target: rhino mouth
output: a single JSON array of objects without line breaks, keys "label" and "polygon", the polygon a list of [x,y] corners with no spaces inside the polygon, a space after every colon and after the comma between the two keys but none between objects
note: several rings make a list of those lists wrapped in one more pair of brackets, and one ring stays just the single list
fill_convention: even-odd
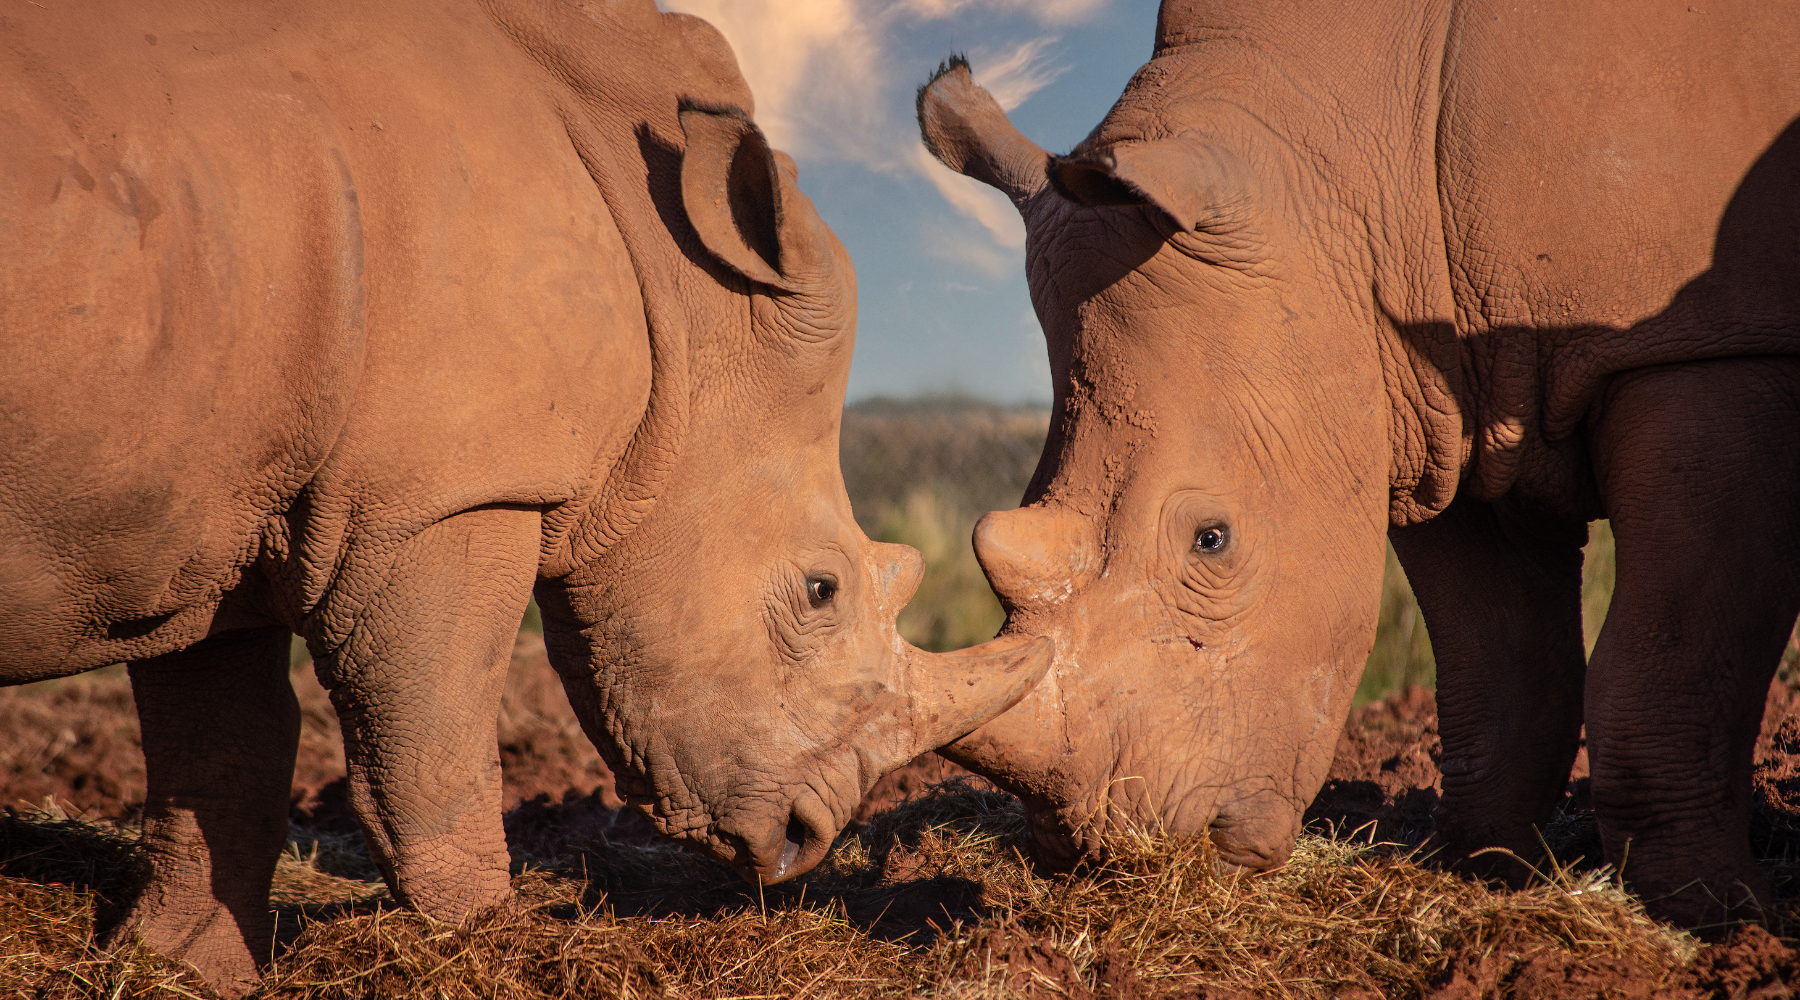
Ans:
[{"label": "rhino mouth", "polygon": [[836,826],[801,815],[812,811],[797,803],[789,808],[785,820],[761,828],[760,834],[750,832],[761,824],[736,818],[684,833],[667,829],[662,819],[646,808],[639,806],[663,834],[691,850],[723,862],[751,885],[771,886],[806,874],[827,857],[835,841]]},{"label": "rhino mouth", "polygon": [[796,810],[782,826],[778,835],[764,837],[762,843],[752,846],[741,838],[736,838],[744,847],[730,863],[742,878],[750,884],[764,886],[777,884],[802,875],[816,867],[829,854],[834,838],[834,831],[823,831],[801,818]]},{"label": "rhino mouth", "polygon": [[784,842],[774,875],[777,880],[783,879],[796,867],[800,853],[810,837],[810,831],[799,821],[790,819],[784,832]]}]

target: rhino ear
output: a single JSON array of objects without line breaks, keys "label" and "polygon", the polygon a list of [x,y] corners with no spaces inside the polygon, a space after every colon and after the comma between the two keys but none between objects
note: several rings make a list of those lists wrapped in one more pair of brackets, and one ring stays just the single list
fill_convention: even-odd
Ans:
[{"label": "rhino ear", "polygon": [[1152,205],[1169,217],[1181,232],[1191,232],[1217,216],[1234,214],[1247,198],[1250,181],[1247,169],[1236,155],[1197,136],[1181,135],[1142,142],[1123,142],[1089,152],[1053,158],[1048,169],[1049,181],[1064,198],[1089,206]]},{"label": "rhino ear", "polygon": [[775,155],[757,125],[737,109],[714,110],[687,105],[678,114],[687,141],[680,174],[683,202],[689,220],[709,252],[744,277],[786,291],[795,291],[794,266],[811,256],[812,235],[796,202],[803,201],[779,167]]},{"label": "rhino ear", "polygon": [[968,61],[963,56],[951,56],[918,92],[916,106],[922,140],[932,154],[951,169],[997,188],[1018,204],[1045,187],[1048,154],[1017,131],[992,95],[973,81]]}]

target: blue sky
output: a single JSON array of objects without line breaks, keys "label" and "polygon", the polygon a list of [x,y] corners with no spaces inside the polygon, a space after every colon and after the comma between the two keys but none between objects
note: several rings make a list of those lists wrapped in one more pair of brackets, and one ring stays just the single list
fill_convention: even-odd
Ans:
[{"label": "blue sky", "polygon": [[1066,151],[1099,122],[1151,50],[1156,0],[660,0],[662,7],[706,17],[728,37],[757,99],[756,118],[774,143],[797,159],[801,185],[854,257],[860,284],[860,322],[848,399],[956,391],[1004,402],[1047,402],[1052,394],[1042,338],[1030,305],[1023,274],[1023,230],[1013,209],[1000,194],[945,169],[922,151],[913,117],[914,89],[952,51],[967,52],[978,80],[991,89],[1023,133],[1053,152]]}]

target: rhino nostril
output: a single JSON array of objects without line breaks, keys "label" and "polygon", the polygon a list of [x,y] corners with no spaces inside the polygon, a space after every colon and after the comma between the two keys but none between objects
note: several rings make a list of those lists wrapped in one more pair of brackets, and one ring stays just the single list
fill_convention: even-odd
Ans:
[{"label": "rhino nostril", "polygon": [[777,877],[784,877],[796,861],[810,833],[805,824],[796,818],[790,818],[785,830],[785,840],[776,873]]}]

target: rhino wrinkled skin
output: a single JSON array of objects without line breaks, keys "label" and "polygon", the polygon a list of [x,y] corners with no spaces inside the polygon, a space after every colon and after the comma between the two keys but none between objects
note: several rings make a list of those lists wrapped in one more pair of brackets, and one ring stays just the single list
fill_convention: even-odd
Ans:
[{"label": "rhino wrinkled skin", "polygon": [[[1444,766],[1435,846],[1471,870],[1517,880],[1524,870],[1491,846],[1533,858],[1586,724],[1595,802],[1607,855],[1656,912],[1691,926],[1756,912],[1771,899],[1749,851],[1750,758],[1765,691],[1800,602],[1800,334],[1800,7],[1732,1],[1703,4],[1165,0],[1153,54],[1100,125],[1067,156],[1050,156],[1017,132],[960,60],[950,60],[918,95],[922,138],[941,161],[1008,194],[1026,220],[1029,288],[1047,338],[1056,396],[1050,438],[1021,510],[987,515],[976,528],[975,549],[1010,614],[1005,634],[1055,637],[1057,664],[1020,705],[945,752],[1027,798],[1038,852],[1065,861],[1104,850],[1107,834],[1131,827],[1209,834],[1227,862],[1257,870],[1282,863],[1325,773],[1376,627],[1385,535],[1392,539],[1422,604],[1437,656]],[[1578,588],[1587,521],[1609,517],[1617,540],[1617,592],[1591,661],[1584,657]]]},{"label": "rhino wrinkled skin", "polygon": [[0,25],[0,337],[0,683],[32,682],[129,660],[149,773],[145,828],[152,878],[111,939],[137,936],[240,992],[270,953],[269,879],[283,842],[299,715],[286,675],[289,631],[305,638],[344,726],[352,803],[396,899],[450,920],[509,893],[494,724],[513,635],[535,587],[552,662],[623,793],[664,831],[771,883],[815,866],[863,794],[886,770],[970,731],[1014,702],[1049,667],[1049,641],[1004,639],[959,655],[916,651],[893,628],[922,571],[917,552],[868,540],[853,522],[837,464],[839,415],[853,344],[855,285],[849,258],[796,185],[793,161],[767,148],[730,48],[706,23],[634,0],[575,5],[528,0],[222,5],[157,2],[9,6]]}]

